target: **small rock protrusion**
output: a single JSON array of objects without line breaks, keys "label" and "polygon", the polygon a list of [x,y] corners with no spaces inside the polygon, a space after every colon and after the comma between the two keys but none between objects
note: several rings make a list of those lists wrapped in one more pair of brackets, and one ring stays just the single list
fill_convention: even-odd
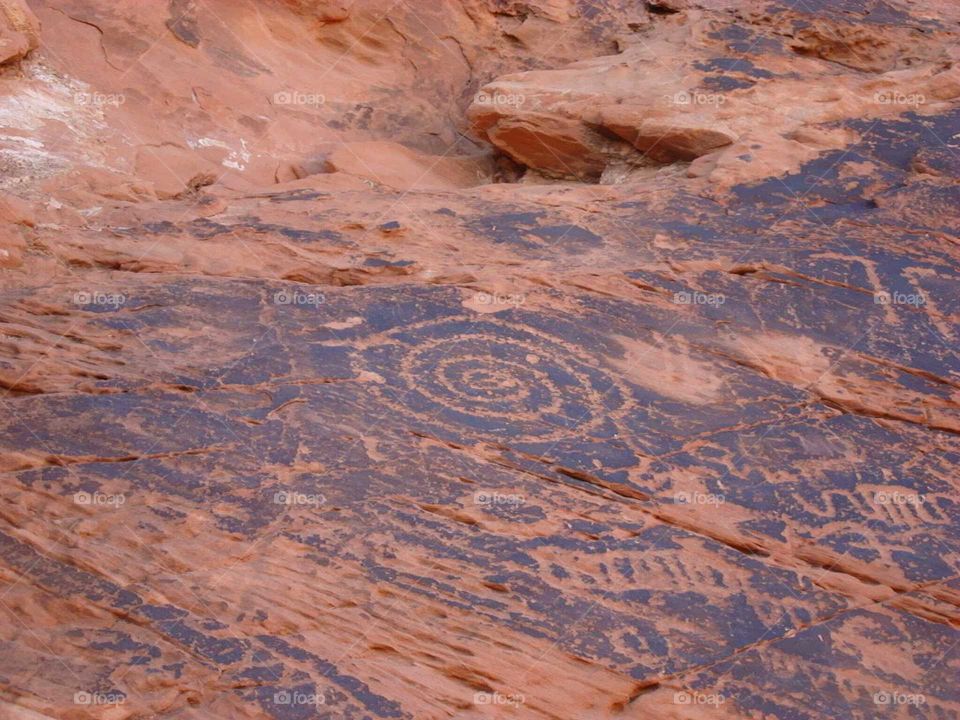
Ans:
[{"label": "small rock protrusion", "polygon": [[36,16],[23,0],[0,0],[0,65],[20,60],[39,47],[40,37],[40,23]]}]

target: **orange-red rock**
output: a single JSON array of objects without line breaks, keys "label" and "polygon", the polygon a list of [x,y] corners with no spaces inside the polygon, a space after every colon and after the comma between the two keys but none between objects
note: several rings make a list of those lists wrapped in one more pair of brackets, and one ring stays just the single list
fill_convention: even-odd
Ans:
[{"label": "orange-red rock", "polygon": [[24,0],[3,0],[0,4],[0,65],[21,59],[40,45],[40,22]]},{"label": "orange-red rock", "polygon": [[687,0],[195,1],[28,0],[39,23],[8,20],[23,3],[0,2],[0,56],[20,47],[0,75],[0,718],[200,719],[420,718],[836,720],[960,716],[960,514],[957,467],[960,451],[960,160],[960,7],[948,0]]}]

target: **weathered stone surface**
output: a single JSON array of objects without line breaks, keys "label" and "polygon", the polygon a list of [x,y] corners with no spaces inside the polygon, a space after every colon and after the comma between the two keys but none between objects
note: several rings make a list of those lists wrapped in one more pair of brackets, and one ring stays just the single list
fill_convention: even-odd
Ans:
[{"label": "weathered stone surface", "polygon": [[0,4],[0,65],[19,60],[38,47],[40,43],[40,22],[24,0],[3,0]]},{"label": "weathered stone surface", "polygon": [[[353,143],[336,147],[323,157],[322,163],[315,171],[341,173],[360,178],[369,183],[381,184],[387,187],[403,191],[418,190],[450,190],[491,183],[494,172],[493,162],[489,155],[451,157],[418,153],[395,143],[385,142],[364,143]],[[299,173],[302,177],[313,173],[301,168]]]},{"label": "weathered stone surface", "polygon": [[625,164],[641,167],[652,163],[668,164],[713,156],[691,170],[698,177],[709,175],[715,184],[728,187],[799,167],[824,151],[845,147],[852,139],[838,134],[838,125],[862,118],[880,119],[910,112],[935,113],[960,96],[955,29],[946,18],[924,17],[916,28],[896,25],[908,15],[865,3],[842,16],[828,10],[760,0],[754,2],[661,4],[652,6],[653,19],[628,24],[633,31],[618,38],[621,53],[581,60],[561,69],[536,70],[504,76],[484,86],[469,110],[474,130],[517,161],[550,175],[575,179],[606,178],[603,169]]},{"label": "weathered stone surface", "polygon": [[[960,714],[960,479],[960,250],[960,109],[952,44],[960,11],[950,2],[648,2],[457,2],[428,7],[371,2],[106,4],[94,1],[34,5],[45,26],[44,45],[0,84],[1,250],[0,327],[0,717],[51,718],[727,718],[802,719],[951,718]],[[322,104],[280,105],[266,99],[293,88],[326,96]],[[845,51],[822,38],[848,38],[858,25],[869,40]],[[514,158],[472,144],[470,126]],[[336,5],[347,17],[318,19]],[[340,92],[356,103],[330,107]]]},{"label": "weathered stone surface", "polygon": [[287,5],[306,16],[324,22],[340,22],[346,20],[349,16],[350,3],[342,0],[285,0]]},{"label": "weathered stone surface", "polygon": [[732,133],[696,122],[686,122],[683,117],[670,117],[660,120],[646,116],[645,111],[619,106],[600,110],[599,125],[627,141],[646,156],[660,162],[690,161],[732,144],[737,139]]}]

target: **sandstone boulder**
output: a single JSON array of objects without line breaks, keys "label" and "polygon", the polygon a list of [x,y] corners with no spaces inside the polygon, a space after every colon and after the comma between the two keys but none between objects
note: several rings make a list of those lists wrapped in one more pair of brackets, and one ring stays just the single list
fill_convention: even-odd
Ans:
[{"label": "sandstone boulder", "polygon": [[1,0],[0,5],[0,65],[20,59],[39,47],[40,39],[40,24],[35,14],[23,0]]},{"label": "sandstone boulder", "polygon": [[610,141],[581,122],[557,115],[542,113],[524,113],[498,120],[488,131],[488,137],[493,144],[504,151],[517,162],[551,176],[590,180],[598,178],[617,152],[617,144]]},{"label": "sandstone boulder", "polygon": [[690,161],[731,144],[737,139],[732,132],[713,127],[696,118],[677,115],[661,119],[646,116],[645,111],[622,106],[601,109],[599,125],[625,140],[645,155],[659,162]]}]

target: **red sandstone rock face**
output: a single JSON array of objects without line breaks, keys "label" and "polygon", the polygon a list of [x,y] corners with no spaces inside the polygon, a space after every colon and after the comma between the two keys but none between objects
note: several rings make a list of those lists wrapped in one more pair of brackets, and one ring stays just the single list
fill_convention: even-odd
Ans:
[{"label": "red sandstone rock face", "polygon": [[763,0],[334,2],[322,0],[120,2],[0,2],[0,610],[0,718],[694,718],[809,719],[950,718],[960,715],[960,522],[957,466],[960,459],[960,253],[960,91],[957,4],[938,0]]},{"label": "red sandstone rock face", "polygon": [[[775,169],[786,171],[824,151],[846,146],[850,139],[832,129],[850,119],[892,117],[911,109],[934,113],[960,97],[960,78],[955,63],[958,56],[946,27],[890,29],[888,25],[852,24],[816,14],[811,18],[767,2],[736,3],[736,13],[717,11],[710,3],[655,7],[672,10],[664,19],[630,25],[633,31],[620,39],[620,54],[580,61],[568,67],[506,76],[484,87],[469,111],[478,132],[511,157],[550,176],[597,181],[606,169],[616,174],[654,164],[710,158],[690,167],[691,174],[709,176],[714,183],[731,184],[764,178]],[[735,45],[745,57],[724,56]],[[812,55],[831,63],[810,61]]]}]

